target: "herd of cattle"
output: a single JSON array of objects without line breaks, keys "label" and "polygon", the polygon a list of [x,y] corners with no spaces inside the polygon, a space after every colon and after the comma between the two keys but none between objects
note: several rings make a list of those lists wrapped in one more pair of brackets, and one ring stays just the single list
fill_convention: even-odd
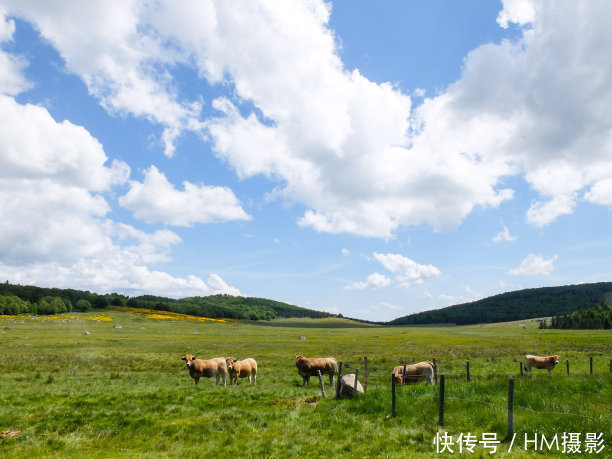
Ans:
[{"label": "herd of cattle", "polygon": [[[189,353],[181,358],[185,361],[191,377],[197,386],[201,377],[211,378],[215,376],[217,385],[221,377],[225,386],[228,373],[231,383],[237,384],[238,378],[249,378],[249,383],[256,383],[257,369],[257,362],[252,358],[239,361],[233,357],[222,357],[205,360],[197,358]],[[308,358],[298,355],[295,362],[298,372],[303,380],[303,386],[308,384],[311,376],[329,375],[330,387],[333,387],[334,377],[338,371],[338,365],[336,359],[332,357],[324,358]],[[434,364],[428,360],[414,364],[396,366],[393,370],[395,381],[400,384],[424,381],[431,385],[434,379]],[[525,355],[524,360],[525,369],[529,375],[532,368],[547,370],[550,377],[551,371],[559,362],[559,356],[557,355],[543,357],[531,355]]]}]

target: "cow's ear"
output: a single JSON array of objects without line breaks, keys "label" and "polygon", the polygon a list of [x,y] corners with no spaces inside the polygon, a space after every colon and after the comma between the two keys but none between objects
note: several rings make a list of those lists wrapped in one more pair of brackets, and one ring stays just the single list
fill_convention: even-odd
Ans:
[{"label": "cow's ear", "polygon": [[196,360],[196,356],[192,356],[192,360],[191,358],[192,361]]},{"label": "cow's ear", "polygon": [[185,360],[186,362],[186,358],[184,355],[181,359],[181,360]]}]

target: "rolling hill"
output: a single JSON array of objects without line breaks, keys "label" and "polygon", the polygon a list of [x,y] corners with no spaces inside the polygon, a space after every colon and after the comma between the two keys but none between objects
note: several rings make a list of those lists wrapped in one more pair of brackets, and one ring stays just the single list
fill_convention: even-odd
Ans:
[{"label": "rolling hill", "polygon": [[[329,313],[305,308],[277,301],[261,298],[220,295],[175,299],[150,295],[131,297],[115,293],[102,295],[79,290],[16,285],[5,283],[0,285],[0,314],[36,313],[41,314],[76,311],[86,311],[92,308],[102,309],[108,306],[126,306],[176,312],[203,317],[257,320],[270,320],[280,318],[324,318],[336,316]],[[500,294],[476,301],[404,316],[378,325],[471,324],[502,322],[534,318],[566,315],[578,311],[582,311],[605,302],[612,305],[612,282],[596,283],[527,289]],[[354,319],[366,323],[372,322]]]},{"label": "rolling hill", "polygon": [[476,301],[455,305],[440,309],[427,311],[409,315],[395,319],[386,324],[390,325],[436,324],[447,323],[452,323],[460,325],[501,322],[542,317],[557,316],[587,309],[603,302],[612,303],[612,282],[595,283],[526,289],[499,294]]}]

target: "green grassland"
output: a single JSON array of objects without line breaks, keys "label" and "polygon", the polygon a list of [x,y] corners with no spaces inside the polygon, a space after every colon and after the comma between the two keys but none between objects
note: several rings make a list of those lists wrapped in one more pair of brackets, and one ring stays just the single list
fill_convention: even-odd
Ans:
[{"label": "green grassland", "polygon": [[[508,378],[515,377],[514,426],[519,438],[536,433],[549,437],[565,432],[602,433],[607,445],[602,454],[612,453],[612,376],[608,369],[612,353],[612,335],[609,330],[539,330],[534,321],[455,327],[391,327],[367,326],[335,319],[286,319],[268,322],[204,323],[186,320],[159,320],[121,311],[106,311],[112,322],[91,320],[95,313],[82,313],[58,320],[0,317],[0,431],[19,429],[19,436],[0,438],[0,457],[250,457],[270,456],[283,457],[431,457],[438,456],[432,442],[437,432],[482,434],[493,431],[502,441],[506,435]],[[303,389],[294,364],[295,355],[335,357],[363,375],[363,357],[368,356],[369,375],[366,394],[353,400],[334,400],[327,384],[327,399],[323,399],[315,378]],[[188,352],[204,359],[219,356],[254,357],[260,366],[256,386],[242,379],[236,387],[214,386],[214,379],[203,379],[195,386],[180,358]],[[440,374],[445,374],[445,429],[438,428],[438,387],[421,384],[397,387],[397,417],[391,417],[390,373],[395,365],[436,358]],[[545,371],[534,370],[532,378],[519,378],[519,363],[525,353],[561,355],[561,363],[549,378]],[[508,443],[503,443],[495,457],[540,456],[540,452],[517,450],[507,454]],[[478,446],[470,457],[489,457],[488,450]],[[471,382],[466,382],[465,363],[471,361]],[[595,359],[594,375],[589,375],[589,355]],[[571,376],[566,376],[565,361],[570,360]]]}]

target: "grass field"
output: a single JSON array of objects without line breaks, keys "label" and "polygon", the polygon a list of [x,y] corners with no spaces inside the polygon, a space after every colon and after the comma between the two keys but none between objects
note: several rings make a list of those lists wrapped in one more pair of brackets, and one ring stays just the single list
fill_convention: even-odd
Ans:
[{"label": "grass field", "polygon": [[[0,316],[0,432],[13,430],[17,435],[0,437],[0,457],[226,457],[230,456],[373,457],[438,457],[433,441],[437,433],[447,432],[454,437],[470,432],[480,439],[483,433],[495,433],[500,441],[506,437],[508,378],[515,377],[514,428],[518,436],[511,453],[507,453],[509,443],[502,443],[494,457],[541,455],[540,451],[522,450],[524,435],[544,434],[549,439],[564,432],[589,433],[602,433],[606,445],[600,456],[612,454],[612,377],[609,366],[612,355],[611,331],[537,330],[533,322],[459,327],[374,327],[334,320],[287,320],[262,323],[197,321],[177,318],[171,320],[118,310],[57,316],[49,320]],[[354,400],[334,400],[327,385],[328,398],[322,399],[316,379],[303,389],[294,365],[295,355],[335,357],[349,367],[345,373],[358,367],[363,375],[363,356],[369,357],[367,394]],[[240,359],[253,356],[259,363],[258,384],[250,386],[245,379],[233,387],[214,386],[214,379],[203,379],[195,386],[180,358],[188,352],[202,358],[232,355]],[[438,428],[438,387],[421,384],[397,387],[397,417],[391,417],[389,373],[396,364],[436,358],[440,373],[445,375],[445,427]],[[544,370],[529,378],[519,378],[519,364],[524,353],[560,355],[561,363],[549,378]],[[489,450],[478,444],[470,457],[490,457]],[[466,382],[465,361],[470,360],[471,382]],[[589,376],[589,355],[594,357],[594,374]],[[565,361],[570,360],[571,376],[566,376]]]}]

